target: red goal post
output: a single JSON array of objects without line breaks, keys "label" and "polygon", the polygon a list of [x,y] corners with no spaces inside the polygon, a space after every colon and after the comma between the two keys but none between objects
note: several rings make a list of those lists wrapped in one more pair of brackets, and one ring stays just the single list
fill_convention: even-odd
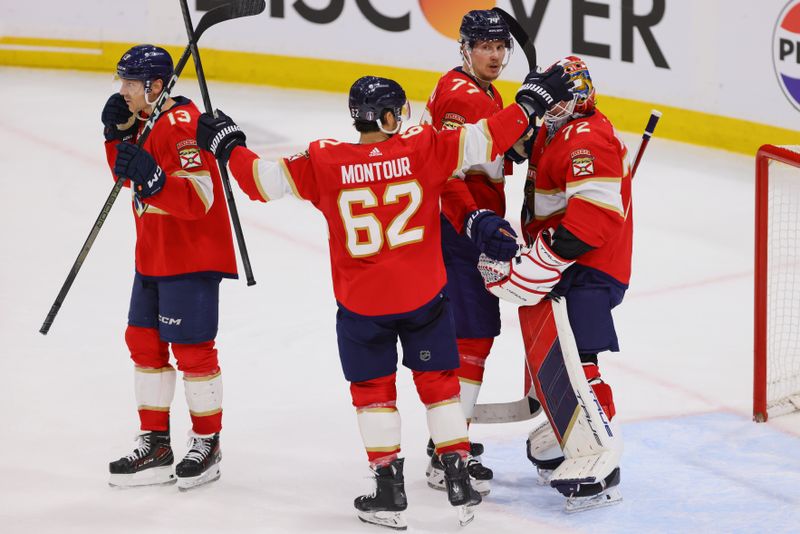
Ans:
[{"label": "red goal post", "polygon": [[768,144],[760,147],[756,156],[754,331],[754,380],[753,419],[762,423],[770,417],[800,410],[800,145],[777,146]]}]

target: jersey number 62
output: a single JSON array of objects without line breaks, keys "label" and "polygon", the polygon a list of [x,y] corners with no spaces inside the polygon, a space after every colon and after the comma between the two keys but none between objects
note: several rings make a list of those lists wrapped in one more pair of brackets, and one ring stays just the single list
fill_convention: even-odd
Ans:
[{"label": "jersey number 62", "polygon": [[339,210],[346,232],[346,244],[349,254],[356,258],[374,255],[380,252],[385,240],[390,249],[422,241],[425,227],[406,228],[408,221],[417,212],[422,200],[422,190],[418,182],[413,181],[394,183],[387,186],[383,194],[382,205],[397,204],[402,197],[408,197],[408,203],[404,209],[391,220],[384,230],[379,219],[373,214],[353,215],[352,206],[358,204],[365,208],[373,208],[378,206],[379,200],[373,191],[368,187],[342,190],[338,199]]}]

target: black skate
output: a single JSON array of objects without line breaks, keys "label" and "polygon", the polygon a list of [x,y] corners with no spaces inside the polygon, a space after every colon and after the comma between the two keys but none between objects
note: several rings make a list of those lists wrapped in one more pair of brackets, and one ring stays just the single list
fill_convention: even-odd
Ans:
[{"label": "black skate", "polygon": [[444,467],[445,475],[445,480],[448,496],[451,505],[458,507],[460,525],[464,526],[471,522],[474,518],[474,507],[481,503],[482,499],[480,494],[472,487],[471,478],[465,462],[457,452],[452,452],[441,455],[441,461]]},{"label": "black skate", "polygon": [[191,432],[189,443],[190,448],[183,460],[175,466],[179,490],[183,491],[212,482],[220,478],[221,474],[220,468],[221,456],[219,441],[219,432],[212,435],[199,435]]},{"label": "black skate", "polygon": [[354,503],[359,519],[364,522],[399,530],[407,530],[407,523],[402,512],[407,508],[407,501],[404,486],[403,465],[404,459],[398,458],[386,466],[378,468],[373,471],[376,484],[376,488],[373,494],[360,496],[355,499]]},{"label": "black skate", "polygon": [[[480,495],[485,496],[489,494],[491,490],[491,486],[490,482],[493,477],[493,471],[487,467],[483,466],[480,460],[480,456],[483,452],[484,448],[482,444],[474,442],[470,444],[471,454],[466,463],[468,472],[472,478],[472,486]],[[445,491],[444,468],[438,456],[434,454],[434,446],[431,439],[428,444],[428,451],[431,459],[427,468],[426,473],[428,486],[434,489]]]},{"label": "black skate", "polygon": [[170,443],[170,436],[168,431],[146,431],[138,434],[136,447],[132,453],[109,464],[110,477],[109,485],[115,487],[128,487],[169,484],[176,482],[172,467],[174,458]]}]

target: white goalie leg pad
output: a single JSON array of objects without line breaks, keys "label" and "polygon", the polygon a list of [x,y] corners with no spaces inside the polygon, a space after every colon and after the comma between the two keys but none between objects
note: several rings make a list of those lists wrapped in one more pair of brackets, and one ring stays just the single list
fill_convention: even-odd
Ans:
[{"label": "white goalie leg pad", "polygon": [[377,453],[384,452],[388,455],[396,454],[400,448],[401,438],[401,417],[395,406],[368,406],[357,409],[357,421],[365,449],[370,453]]},{"label": "white goalie leg pad", "polygon": [[482,385],[473,381],[468,381],[463,379],[459,379],[460,387],[460,399],[462,410],[465,418],[468,422],[472,420],[479,393]]},{"label": "white goalie leg pad", "polygon": [[432,404],[426,406],[427,410],[426,417],[431,438],[437,448],[454,444],[463,441],[468,441],[468,434],[466,421],[461,406],[459,397],[455,397],[447,400]]},{"label": "white goalie leg pad", "polygon": [[618,466],[623,449],[622,439],[614,425],[607,418],[584,374],[577,347],[568,317],[565,299],[552,302],[555,323],[566,369],[578,403],[568,430],[562,438],[561,444],[565,459],[553,472],[550,481],[551,485],[563,493],[571,487],[575,487],[577,492],[581,485],[604,482]]},{"label": "white goalie leg pad", "polygon": [[207,376],[184,376],[184,390],[187,403],[191,415],[198,417],[213,415],[222,411],[223,389],[221,371],[215,373]]},{"label": "white goalie leg pad", "polygon": [[176,384],[176,371],[172,366],[168,365],[159,369],[138,366],[134,367],[134,386],[138,410],[169,411],[174,396]]}]

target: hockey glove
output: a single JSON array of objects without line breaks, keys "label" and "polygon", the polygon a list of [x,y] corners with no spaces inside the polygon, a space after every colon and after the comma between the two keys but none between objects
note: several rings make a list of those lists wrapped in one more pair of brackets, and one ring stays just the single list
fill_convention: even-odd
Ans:
[{"label": "hockey glove", "polygon": [[574,263],[574,261],[565,260],[554,253],[549,244],[549,232],[541,230],[532,246],[521,250],[519,254],[509,262],[495,261],[483,254],[479,259],[478,268],[487,289],[496,296],[516,304],[529,306],[537,304],[550,293],[554,286],[560,281],[563,271]]},{"label": "hockey glove", "polygon": [[487,209],[480,209],[472,212],[466,217],[465,226],[465,233],[475,244],[480,251],[490,258],[500,260],[508,260],[514,257],[519,248],[516,239],[516,235],[509,222]]},{"label": "hockey glove", "polygon": [[107,100],[101,114],[101,120],[104,126],[104,136],[107,141],[118,140],[125,141],[130,140],[137,131],[138,123],[134,115],[129,109],[122,95],[115,93]]},{"label": "hockey glove", "polygon": [[157,193],[163,188],[165,180],[165,174],[148,152],[135,145],[128,143],[119,143],[117,147],[117,156],[115,161],[114,172],[117,177],[131,179],[133,190],[142,198],[147,198]]},{"label": "hockey glove", "polygon": [[198,146],[213,153],[217,159],[225,166],[235,146],[245,146],[246,137],[244,133],[235,122],[221,111],[217,110],[217,118],[208,113],[201,114],[198,121],[197,132],[197,138]]},{"label": "hockey glove", "polygon": [[572,89],[573,83],[565,72],[563,66],[557,64],[542,73],[530,71],[516,94],[516,102],[523,107],[531,120],[535,117],[542,118],[548,109],[552,108],[558,102],[571,100],[573,96]]},{"label": "hockey glove", "polygon": [[517,164],[525,162],[530,156],[532,150],[532,146],[536,135],[537,130],[531,123],[523,134],[512,147],[505,152],[505,157]]}]

